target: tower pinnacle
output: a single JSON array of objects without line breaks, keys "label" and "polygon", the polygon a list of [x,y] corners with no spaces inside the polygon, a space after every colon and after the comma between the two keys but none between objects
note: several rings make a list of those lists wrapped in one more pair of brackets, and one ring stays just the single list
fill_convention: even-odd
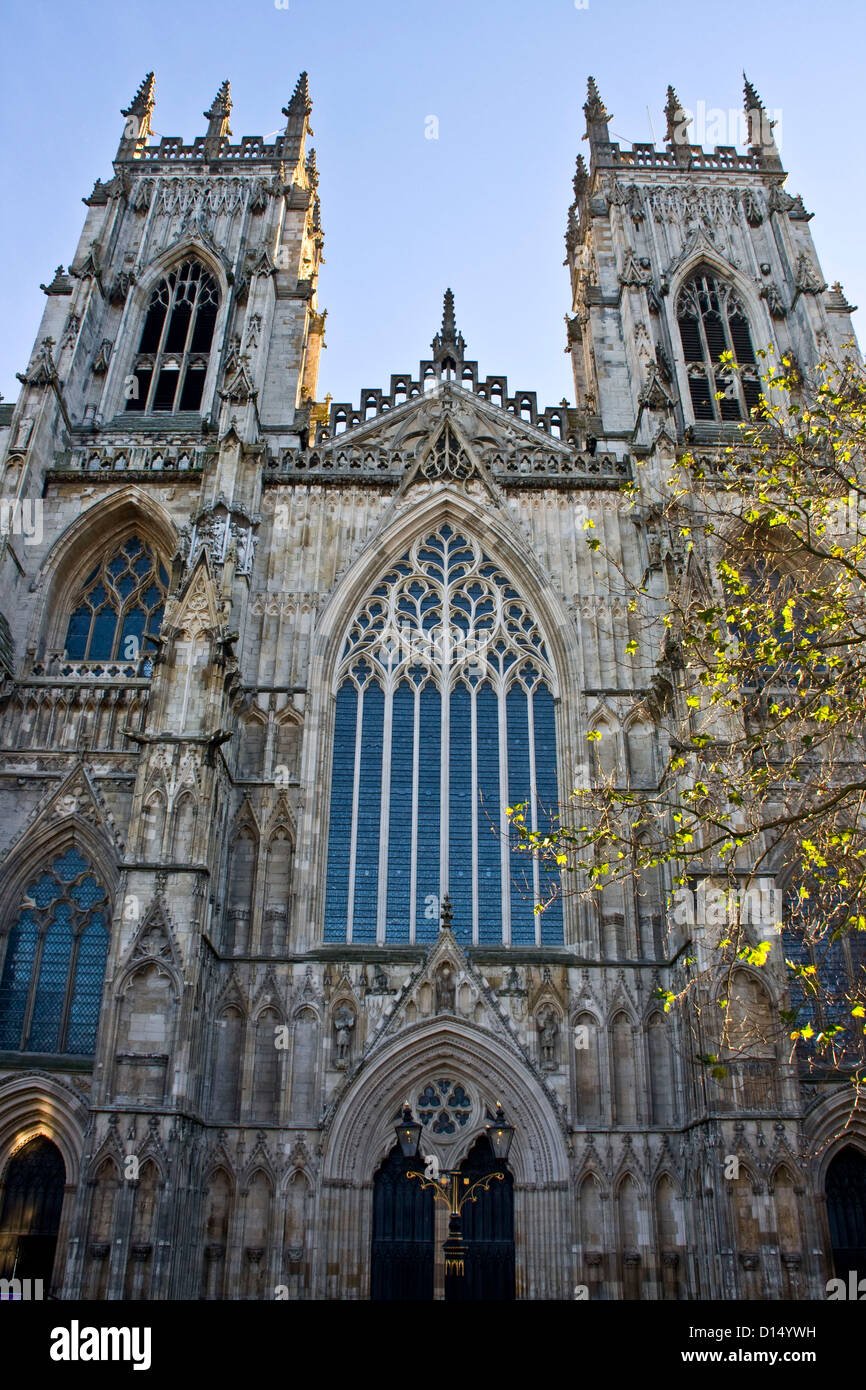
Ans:
[{"label": "tower pinnacle", "polygon": [[463,366],[465,343],[463,336],[457,332],[454,305],[454,296],[451,289],[447,288],[444,295],[442,323],[441,328],[431,343],[434,362],[441,367],[451,366],[455,370]]},{"label": "tower pinnacle", "polygon": [[312,109],[307,72],[303,71],[298,78],[294,91],[287,105],[281,109],[287,120],[284,136],[284,150],[287,163],[296,163],[303,158],[306,134],[314,134],[308,122]]},{"label": "tower pinnacle", "polygon": [[232,105],[230,90],[230,83],[227,78],[222,83],[210,108],[203,113],[209,123],[205,138],[205,149],[210,156],[218,153],[221,140],[231,135],[229,121]]},{"label": "tower pinnacle", "polygon": [[743,71],[744,89],[744,106],[748,129],[748,142],[751,151],[758,156],[761,164],[765,167],[782,169],[781,163],[773,134],[774,122],[770,120],[765,107],[756,89]]},{"label": "tower pinnacle", "polygon": [[612,117],[608,112],[600,96],[594,77],[589,76],[587,86],[587,99],[583,107],[586,119],[586,132],[585,136],[590,142],[591,151],[598,146],[606,146],[610,144],[608,129],[608,124]]},{"label": "tower pinnacle", "polygon": [[155,80],[153,70],[145,76],[128,107],[121,110],[121,114],[127,119],[118,150],[118,158],[134,157],[136,153],[146,142],[151,133],[151,117],[155,102]]}]

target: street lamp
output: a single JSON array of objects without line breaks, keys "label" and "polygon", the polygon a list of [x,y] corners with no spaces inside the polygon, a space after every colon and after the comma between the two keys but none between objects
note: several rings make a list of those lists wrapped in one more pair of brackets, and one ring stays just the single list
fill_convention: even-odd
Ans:
[{"label": "street lamp", "polygon": [[[476,1201],[479,1191],[487,1191],[494,1180],[504,1181],[505,1173],[498,1170],[485,1175],[473,1183],[458,1170],[440,1170],[436,1178],[412,1169],[406,1173],[407,1178],[420,1180],[422,1188],[432,1188],[434,1197],[444,1202],[449,1208],[449,1233],[443,1247],[445,1258],[445,1281],[464,1276],[466,1256],[462,1232],[462,1209],[468,1200]],[[408,1161],[418,1157],[422,1126],[414,1117],[407,1101],[395,1129],[402,1154]],[[506,1122],[501,1103],[497,1103],[495,1120],[485,1128],[496,1160],[504,1164],[507,1160],[514,1134],[514,1126]]]}]

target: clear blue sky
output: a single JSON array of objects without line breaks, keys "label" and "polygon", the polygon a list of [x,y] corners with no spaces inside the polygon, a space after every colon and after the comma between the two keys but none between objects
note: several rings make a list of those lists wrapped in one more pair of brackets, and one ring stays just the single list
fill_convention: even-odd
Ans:
[{"label": "clear blue sky", "polygon": [[[439,323],[443,288],[455,290],[458,323],[483,373],[507,372],[512,386],[538,390],[541,405],[573,397],[562,321],[569,304],[563,238],[575,156],[581,148],[586,75],[594,73],[622,143],[663,137],[665,88],[672,81],[687,108],[740,108],[743,66],[769,108],[782,111],[782,152],[791,193],[803,193],[826,279],[841,279],[850,301],[866,306],[862,116],[866,8],[852,0],[683,2],[677,0],[590,0],[582,10],[571,0],[371,0],[290,0],[286,10],[269,0],[32,1],[6,8],[0,74],[0,169],[6,214],[0,221],[2,321],[0,391],[10,401],[28,359],[45,300],[38,286],[72,258],[93,181],[110,176],[125,106],[148,68],[157,78],[156,132],[191,139],[205,130],[203,115],[224,76],[232,80],[234,135],[274,133],[301,68],[310,76],[326,245],[318,302],[330,312],[318,392],[357,401],[361,386],[386,385],[390,372],[416,367]],[[425,139],[425,117],[438,116],[439,140]]]}]

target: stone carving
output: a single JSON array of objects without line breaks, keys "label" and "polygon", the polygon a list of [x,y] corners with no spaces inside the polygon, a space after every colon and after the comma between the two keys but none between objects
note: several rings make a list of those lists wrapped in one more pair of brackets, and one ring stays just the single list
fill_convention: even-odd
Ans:
[{"label": "stone carving", "polygon": [[348,1064],[351,1044],[351,1035],[356,1023],[355,1016],[349,1007],[343,1003],[337,1010],[333,1018],[336,1036],[337,1054],[336,1058],[338,1067],[344,1067]]},{"label": "stone carving", "polygon": [[435,1005],[437,1013],[455,1012],[456,1004],[456,983],[453,969],[449,963],[445,962],[440,967],[436,974],[435,985]]}]

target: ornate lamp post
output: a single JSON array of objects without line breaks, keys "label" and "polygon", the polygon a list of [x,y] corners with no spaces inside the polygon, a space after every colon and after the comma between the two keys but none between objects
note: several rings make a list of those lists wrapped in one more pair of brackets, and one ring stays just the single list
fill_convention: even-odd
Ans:
[{"label": "ornate lamp post", "polygon": [[[459,1286],[455,1287],[452,1281],[465,1276],[466,1256],[462,1232],[462,1209],[468,1200],[476,1201],[479,1192],[488,1190],[494,1180],[504,1181],[505,1173],[499,1170],[489,1173],[473,1183],[458,1170],[439,1170],[437,1177],[411,1169],[406,1175],[408,1179],[418,1179],[423,1188],[431,1187],[435,1198],[444,1202],[449,1208],[449,1233],[443,1247],[445,1258],[446,1297],[459,1297]],[[422,1126],[414,1117],[407,1101],[395,1129],[402,1153],[408,1161],[418,1157]],[[514,1126],[506,1122],[501,1103],[497,1103],[495,1120],[485,1128],[497,1162],[505,1164],[514,1135]]]}]

